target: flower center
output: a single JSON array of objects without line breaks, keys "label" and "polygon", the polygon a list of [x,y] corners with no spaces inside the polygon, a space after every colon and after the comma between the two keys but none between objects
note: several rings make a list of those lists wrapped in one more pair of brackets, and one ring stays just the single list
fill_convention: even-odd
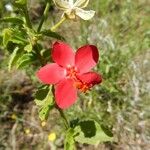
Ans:
[{"label": "flower center", "polygon": [[78,89],[82,92],[84,92],[84,93],[92,87],[92,85],[91,84],[87,84],[87,83],[80,80],[77,76],[78,71],[76,67],[72,66],[68,66],[66,70],[67,72],[66,77],[67,75],[67,78],[73,79],[74,83],[74,87]]},{"label": "flower center", "polygon": [[91,88],[91,85],[88,85],[87,83],[77,80],[79,81],[75,81],[74,86],[82,92],[84,92],[84,93]]},{"label": "flower center", "polygon": [[77,69],[76,67],[68,67],[67,70],[67,77],[72,79],[76,79]]},{"label": "flower center", "polygon": [[76,18],[75,11],[72,7],[70,10],[69,8],[69,10],[65,12],[66,16],[70,19],[75,19]]}]

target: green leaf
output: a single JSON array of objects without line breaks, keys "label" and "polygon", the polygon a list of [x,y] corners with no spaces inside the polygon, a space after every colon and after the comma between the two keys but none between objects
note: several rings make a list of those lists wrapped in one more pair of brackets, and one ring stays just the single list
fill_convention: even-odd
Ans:
[{"label": "green leaf", "polygon": [[12,29],[13,33],[13,35],[11,39],[12,42],[15,43],[23,45],[26,45],[27,43],[27,36],[26,38],[27,35],[25,31],[21,29],[19,30],[15,28],[16,29]]},{"label": "green leaf", "polygon": [[89,144],[96,145],[102,142],[106,142],[114,140],[113,139],[112,134],[108,134],[104,128],[97,122],[93,120],[84,120],[86,121],[81,121],[78,126],[76,126],[75,130],[77,130],[79,134],[79,135],[76,136],[75,139],[77,142]]},{"label": "green leaf", "polygon": [[15,4],[20,7],[26,5],[27,5],[27,0],[15,0]]},{"label": "green leaf", "polygon": [[27,44],[25,33],[21,30],[21,31],[17,29],[9,28],[7,28],[3,30],[3,35],[2,33],[3,37],[3,45],[6,46],[8,46],[6,45],[10,42],[16,43],[14,44],[25,45]]},{"label": "green leaf", "polygon": [[55,38],[59,40],[64,40],[65,42],[65,38],[57,33],[55,32],[53,32],[49,30],[45,30],[41,32],[42,35],[50,37]]},{"label": "green leaf", "polygon": [[34,56],[30,53],[28,53],[23,55],[18,59],[17,64],[17,68],[19,69],[23,68],[28,65],[32,63],[33,61],[32,56]]},{"label": "green leaf", "polygon": [[5,17],[7,18],[2,18],[1,17],[0,22],[8,22],[13,23],[18,25],[19,24],[23,24],[24,23],[23,20],[19,19],[21,18],[13,17]]},{"label": "green leaf", "polygon": [[53,96],[51,87],[49,88],[46,87],[46,88],[39,89],[36,93],[35,96],[35,100],[34,100],[37,106],[38,105],[40,107],[39,110],[39,117],[42,121],[47,119],[48,117],[49,112],[54,106]]},{"label": "green leaf", "polygon": [[18,53],[19,51],[19,49],[20,48],[16,47],[10,57],[10,59],[8,63],[8,70],[10,71],[14,65],[15,65],[20,56],[20,53]]},{"label": "green leaf", "polygon": [[31,52],[32,50],[32,44],[30,43],[24,47],[24,50],[28,52]]},{"label": "green leaf", "polygon": [[8,41],[12,41],[14,43],[22,45],[26,45],[25,44],[24,40],[19,37],[15,36],[14,36]]},{"label": "green leaf", "polygon": [[53,105],[48,105],[46,106],[41,108],[39,112],[39,118],[43,121],[47,119],[49,114],[49,112],[53,107]]},{"label": "green leaf", "polygon": [[4,29],[2,34],[3,36],[3,45],[6,46],[7,46],[7,45],[11,38],[13,33],[11,29],[7,28],[8,29]]},{"label": "green leaf", "polygon": [[39,88],[35,94],[35,100],[34,100],[36,104],[36,105],[41,106],[43,106],[45,103],[44,98],[45,100],[47,96],[49,91],[49,88],[46,87],[42,88],[44,87],[40,88]]},{"label": "green leaf", "polygon": [[75,132],[73,128],[69,128],[66,133],[66,135],[64,145],[64,150],[76,150],[74,149],[75,139],[74,141]]}]

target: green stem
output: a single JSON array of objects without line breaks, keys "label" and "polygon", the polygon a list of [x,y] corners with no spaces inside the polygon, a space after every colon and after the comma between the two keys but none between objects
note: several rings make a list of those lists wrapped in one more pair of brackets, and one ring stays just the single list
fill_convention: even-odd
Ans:
[{"label": "green stem", "polygon": [[48,11],[50,7],[50,3],[47,1],[45,9],[40,22],[39,26],[37,30],[37,32],[40,32],[41,29],[45,19],[46,19],[48,12]]},{"label": "green stem", "polygon": [[35,46],[35,51],[40,62],[43,67],[46,63],[41,54],[40,53],[39,47],[37,42]]},{"label": "green stem", "polygon": [[56,107],[58,111],[59,111],[60,115],[62,118],[64,122],[66,129],[70,128],[68,127],[70,126],[68,121],[65,115],[65,114],[62,109],[60,109],[57,105]]},{"label": "green stem", "polygon": [[30,19],[27,7],[23,8],[24,13],[27,26],[32,29],[32,25]]},{"label": "green stem", "polygon": [[61,17],[61,19],[57,24],[50,28],[52,29],[49,30],[54,31],[66,20],[66,19],[65,15],[62,19]]}]

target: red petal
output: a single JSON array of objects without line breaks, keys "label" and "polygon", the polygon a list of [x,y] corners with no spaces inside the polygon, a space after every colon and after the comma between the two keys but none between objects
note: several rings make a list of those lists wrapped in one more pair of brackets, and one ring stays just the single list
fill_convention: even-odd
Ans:
[{"label": "red petal", "polygon": [[72,49],[68,44],[61,42],[55,42],[53,46],[52,55],[53,60],[58,64],[61,66],[66,67],[69,65],[74,66],[75,56],[75,55]]},{"label": "red petal", "polygon": [[61,80],[65,78],[65,69],[61,67],[55,63],[51,64],[48,64],[41,68],[40,69],[37,73],[37,76],[43,83],[48,84],[55,84],[59,82]]},{"label": "red petal", "polygon": [[74,104],[77,98],[77,91],[75,87],[73,85],[73,81],[71,80],[64,80],[60,82],[56,85],[55,90],[55,94],[56,102],[59,107],[63,109],[65,109],[69,107]]},{"label": "red petal", "polygon": [[81,81],[86,83],[92,86],[95,86],[93,85],[98,84],[102,82],[102,78],[101,75],[94,72],[87,72],[89,73],[85,73],[81,75],[78,75],[78,79],[82,80]]},{"label": "red petal", "polygon": [[80,73],[84,73],[87,72],[93,67],[97,64],[99,56],[98,49],[93,45],[88,45],[84,46],[78,49],[78,50],[75,57],[75,64],[78,69],[79,69]]}]

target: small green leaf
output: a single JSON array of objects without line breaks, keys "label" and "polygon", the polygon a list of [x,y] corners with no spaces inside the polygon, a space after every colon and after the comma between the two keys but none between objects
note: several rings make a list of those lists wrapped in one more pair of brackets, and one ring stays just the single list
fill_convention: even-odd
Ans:
[{"label": "small green leaf", "polygon": [[18,59],[17,64],[17,68],[19,69],[23,68],[28,65],[32,63],[33,61],[32,56],[34,56],[30,53],[28,53],[23,55]]},{"label": "small green leaf", "polygon": [[113,139],[113,138],[111,134],[107,134],[108,132],[106,134],[106,130],[104,130],[104,128],[97,122],[93,120],[84,120],[86,121],[81,121],[78,126],[76,126],[75,130],[78,130],[79,135],[76,136],[75,139],[77,142],[89,144],[96,145],[102,142],[106,142],[114,140]]},{"label": "small green leaf", "polygon": [[7,44],[11,38],[12,37],[12,33],[13,33],[11,29],[7,28],[8,29],[4,29],[3,32],[3,45],[6,46],[7,46]]},{"label": "small green leaf", "polygon": [[50,88],[46,88],[40,89],[36,92],[35,96],[35,100],[34,100],[36,104],[40,107],[39,110],[39,117],[42,121],[47,119],[48,117],[49,111],[54,107],[53,94],[52,96],[51,86]]},{"label": "small green leaf", "polygon": [[49,112],[53,107],[53,105],[48,105],[46,106],[41,108],[39,112],[39,118],[43,121],[47,119],[49,114]]},{"label": "small green leaf", "polygon": [[3,30],[3,35],[2,33],[3,37],[3,45],[6,46],[8,46],[6,45],[10,42],[21,45],[26,45],[27,44],[26,37],[23,31],[21,29],[21,31],[17,29],[9,28],[7,28]]},{"label": "small green leaf", "polygon": [[31,52],[32,50],[32,44],[30,43],[24,47],[24,50],[28,52]]},{"label": "small green leaf", "polygon": [[8,70],[10,71],[12,68],[16,63],[20,56],[20,53],[17,52],[19,52],[19,48],[17,47],[16,47],[10,57],[10,59],[8,65]]},{"label": "small green leaf", "polygon": [[12,28],[13,34],[13,35],[11,39],[12,42],[17,44],[26,45],[27,43],[27,35],[25,31],[21,29],[19,30],[15,28],[13,30]]},{"label": "small green leaf", "polygon": [[12,39],[8,40],[10,41],[17,44],[24,45],[25,45],[25,43],[23,39],[20,38],[22,37],[14,36],[10,38]]},{"label": "small green leaf", "polygon": [[59,40],[64,40],[65,42],[65,38],[57,33],[55,32],[53,32],[49,30],[45,30],[41,32],[42,35],[50,37],[55,38]]},{"label": "small green leaf", "polygon": [[13,17],[5,17],[7,18],[2,18],[1,17],[0,22],[7,22],[17,24],[23,24],[24,23],[23,20],[19,19],[21,18]]},{"label": "small green leaf", "polygon": [[46,99],[47,94],[48,96],[49,88],[45,87],[44,88],[38,89],[38,90],[35,95],[35,100],[34,100],[36,104],[36,105],[41,106],[43,106],[45,103],[44,99]]},{"label": "small green leaf", "polygon": [[66,135],[64,145],[64,150],[76,150],[74,149],[75,139],[74,141],[75,132],[73,128],[69,128],[66,133]]},{"label": "small green leaf", "polygon": [[23,6],[27,4],[27,0],[15,0],[15,4],[20,7],[21,6]]}]

